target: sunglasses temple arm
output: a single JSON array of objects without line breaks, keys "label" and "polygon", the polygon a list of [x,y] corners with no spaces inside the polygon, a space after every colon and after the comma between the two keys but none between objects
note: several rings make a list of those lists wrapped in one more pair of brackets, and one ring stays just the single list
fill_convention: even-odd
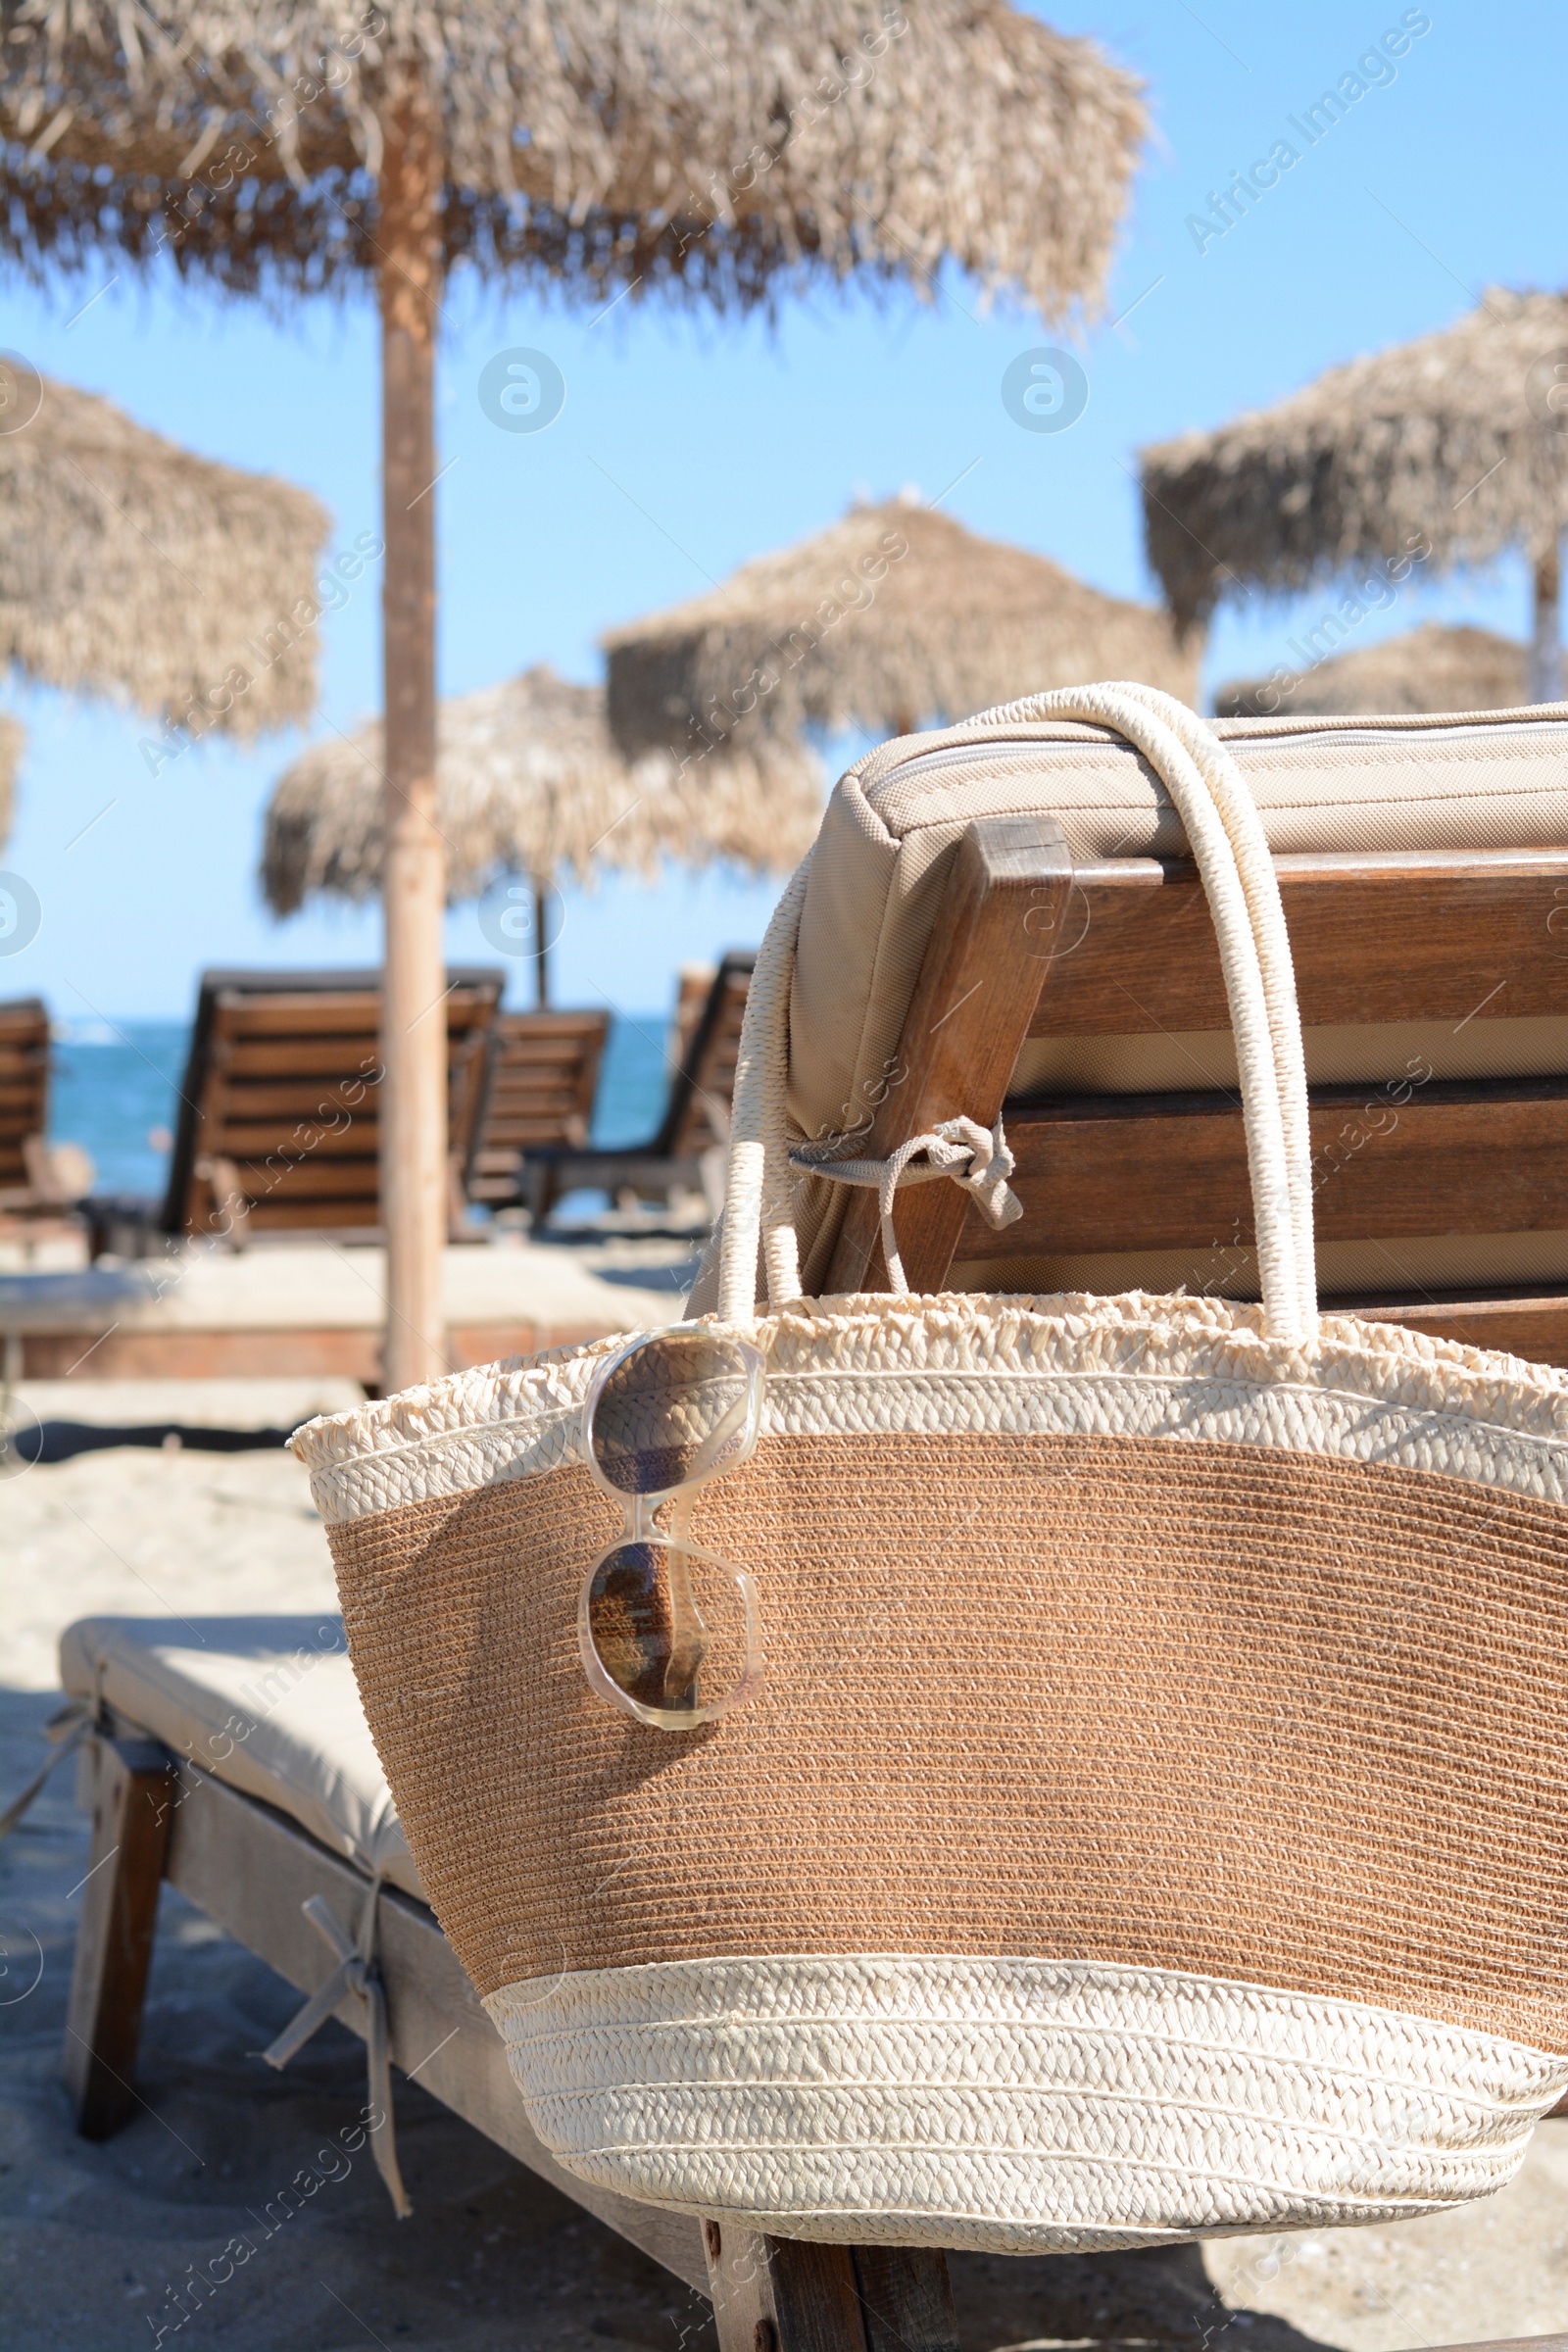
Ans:
[{"label": "sunglasses temple arm", "polygon": [[695,1684],[710,1643],[707,1631],[692,1595],[687,1548],[690,1543],[691,1494],[689,1489],[675,1495],[669,1517],[670,1549],[666,1557],[670,1613],[670,1665],[666,1676],[669,1703],[679,1705],[686,1690]]}]

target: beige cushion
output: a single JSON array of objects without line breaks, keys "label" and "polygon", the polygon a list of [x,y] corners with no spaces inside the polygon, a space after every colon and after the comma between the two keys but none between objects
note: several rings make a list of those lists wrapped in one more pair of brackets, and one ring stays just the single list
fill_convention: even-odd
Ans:
[{"label": "beige cushion", "polygon": [[281,1810],[325,1846],[420,1899],[426,1899],[366,1723],[339,1616],[325,1615],[178,1619],[97,1617],[74,1622],[60,1638],[62,1687],[73,1695],[96,1697],[218,1779]]},{"label": "beige cushion", "polygon": [[[825,813],[806,898],[792,1001],[789,1108],[802,1133],[814,1137],[855,1127],[880,1099],[952,859],[965,827],[977,817],[1040,813],[1056,816],[1077,858],[1182,854],[1186,839],[1167,792],[1134,749],[1072,721],[1008,727],[1005,740],[970,724],[879,748],[841,779]],[[1548,847],[1568,843],[1568,719],[1476,715],[1430,719],[1220,723],[1254,796],[1275,852]],[[844,1190],[812,1180],[798,1199],[806,1290],[819,1290],[845,1203]],[[1174,1083],[1138,1067],[1125,1040],[1094,1040],[1094,1051],[1062,1063],[1059,1083],[1078,1090]],[[1561,1036],[1527,1040],[1524,1070],[1568,1070],[1568,1024],[1530,1024]],[[1029,1082],[1051,1084],[1051,1041],[1032,1041]],[[1341,1041],[1311,1061],[1360,1075]],[[1473,1280],[1461,1246],[1440,1269],[1446,1281]],[[911,778],[906,766],[913,751],[955,756]],[[1493,1071],[1507,1068],[1505,1054],[1477,1047]]]},{"label": "beige cushion", "polygon": [[[1568,1066],[1568,1018],[1554,1015],[1473,1020],[1456,1026],[1451,1020],[1325,1025],[1302,1030],[1306,1075],[1311,1085],[1377,1084],[1409,1070],[1441,1080],[1561,1075]],[[1014,1095],[1176,1092],[1236,1088],[1238,1069],[1233,1034],[1227,1030],[1030,1037],[1018,1054],[1009,1092]]]}]

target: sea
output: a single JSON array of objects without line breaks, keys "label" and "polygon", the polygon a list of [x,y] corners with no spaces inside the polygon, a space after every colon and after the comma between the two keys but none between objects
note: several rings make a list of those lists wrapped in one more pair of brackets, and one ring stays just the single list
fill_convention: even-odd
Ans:
[{"label": "sea", "polygon": [[[101,1195],[158,1197],[163,1193],[189,1040],[187,1023],[130,1020],[122,1023],[82,1022],[56,1034],[50,1123],[52,1140],[76,1142],[89,1152],[96,1166],[95,1192]],[[592,1126],[592,1142],[613,1147],[639,1143],[655,1132],[664,1107],[668,1084],[665,1054],[669,1023],[666,1012],[613,1015],[602,1065]]]}]

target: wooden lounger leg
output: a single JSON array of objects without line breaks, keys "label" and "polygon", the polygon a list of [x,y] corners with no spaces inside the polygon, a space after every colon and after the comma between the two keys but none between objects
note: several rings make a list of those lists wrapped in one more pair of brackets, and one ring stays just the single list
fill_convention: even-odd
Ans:
[{"label": "wooden lounger leg", "polygon": [[98,1740],[90,1867],[85,1879],[68,2017],[64,2071],[81,2134],[94,2141],[108,2138],[128,2120],[137,2102],[132,2082],[160,1887],[168,1844],[174,1783],[172,1762],[166,1750],[151,1740]]},{"label": "wooden lounger leg", "polygon": [[956,2352],[958,2337],[946,2253],[938,2249],[904,2249],[872,2246],[854,2248],[854,2264],[863,2313],[868,2352]]},{"label": "wooden lounger leg", "polygon": [[957,2335],[945,2254],[936,2250],[812,2244],[756,2234],[737,2227],[708,2222],[704,2233],[720,2352],[956,2352]]}]

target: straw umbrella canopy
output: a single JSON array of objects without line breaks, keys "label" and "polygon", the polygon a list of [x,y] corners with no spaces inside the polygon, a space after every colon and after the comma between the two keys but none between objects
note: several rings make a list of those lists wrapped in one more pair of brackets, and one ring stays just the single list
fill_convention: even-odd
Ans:
[{"label": "straw umbrella canopy", "polygon": [[1516,709],[1529,701],[1529,650],[1521,643],[1481,628],[1429,623],[1377,645],[1324,661],[1298,673],[1282,668],[1267,678],[1234,682],[1217,690],[1214,700],[1215,714],[1222,717],[1363,715]]},{"label": "straw umbrella canopy", "polygon": [[19,722],[8,714],[0,713],[0,851],[4,850],[9,838],[14,817],[16,777],[25,740],[24,731]]},{"label": "straw umbrella canopy", "polygon": [[1148,554],[1183,627],[1252,587],[1294,593],[1340,575],[1419,561],[1437,567],[1487,561],[1515,546],[1524,549],[1534,567],[1536,605],[1531,698],[1549,701],[1561,693],[1558,541],[1568,518],[1568,297],[1489,289],[1478,308],[1447,329],[1331,369],[1290,398],[1209,433],[1191,432],[1142,453]]},{"label": "straw umbrella canopy", "polygon": [[871,21],[850,0],[479,0],[462,11],[414,0],[359,9],[336,0],[33,0],[10,18],[0,65],[0,132],[13,151],[0,241],[39,270],[108,245],[138,258],[164,252],[237,288],[341,283],[373,271],[382,318],[386,780],[383,1197],[389,1262],[386,1382],[402,1388],[441,1368],[445,1082],[439,1026],[419,1017],[440,993],[444,850],[436,820],[434,335],[444,272],[461,256],[489,272],[539,274],[605,301],[622,291],[740,308],[809,276],[929,285],[948,261],[1054,318],[1097,304],[1145,123],[1137,84],[1098,50],[996,0],[923,0],[914,24],[893,6]]},{"label": "straw umbrella canopy", "polygon": [[425,224],[444,268],[459,258],[575,282],[599,298],[633,285],[725,306],[767,299],[782,272],[919,279],[954,260],[993,289],[1016,288],[1047,317],[1097,306],[1146,122],[1137,81],[1097,48],[995,0],[923,0],[915,19],[830,0],[692,0],[673,13],[659,0],[486,0],[458,11],[425,0],[37,0],[10,13],[0,74],[0,133],[12,147],[0,244],[33,265],[75,262],[105,241],[138,259],[166,251],[244,291],[271,279],[311,288],[390,268],[387,236],[411,167],[440,217]]},{"label": "straw umbrella canopy", "polygon": [[[438,822],[447,846],[447,902],[482,897],[505,874],[522,875],[534,886],[537,1002],[549,1002],[544,896],[565,875],[585,884],[604,867],[652,875],[665,856],[695,868],[725,860],[759,873],[793,866],[812,840],[822,808],[820,764],[804,749],[777,743],[686,774],[659,754],[628,765],[609,735],[603,689],[568,683],[542,664],[506,683],[443,702],[438,710]],[[268,811],[261,872],[267,900],[277,915],[288,915],[318,892],[361,902],[380,890],[384,863],[382,723],[373,720],[354,734],[313,746],[280,777]]]},{"label": "straw umbrella canopy", "polygon": [[[0,660],[35,683],[124,702],[165,724],[166,733],[142,747],[155,775],[191,739],[216,730],[243,740],[308,716],[317,700],[317,565],[330,526],[318,500],[293,484],[203,459],[136,423],[107,400],[37,373],[0,354]],[[9,836],[24,731],[17,719],[0,713],[0,846]]]},{"label": "straw umbrella canopy", "polygon": [[[288,483],[204,460],[133,422],[107,400],[0,362],[0,384],[13,395],[5,410],[19,420],[0,433],[0,657],[38,683],[125,700],[187,735],[217,730],[244,739],[307,716],[317,700],[317,569],[329,519],[314,496]],[[174,746],[147,746],[155,773]]]},{"label": "straw umbrella canopy", "polygon": [[931,717],[956,718],[994,703],[1093,678],[1137,678],[1191,700],[1196,680],[1196,649],[1182,649],[1162,612],[1095,591],[1043,557],[979,536],[933,509],[898,501],[854,509],[842,521],[789,549],[749,562],[719,587],[607,636],[611,720],[628,754],[665,747],[699,758],[712,744],[790,736],[805,723],[904,733]]}]

